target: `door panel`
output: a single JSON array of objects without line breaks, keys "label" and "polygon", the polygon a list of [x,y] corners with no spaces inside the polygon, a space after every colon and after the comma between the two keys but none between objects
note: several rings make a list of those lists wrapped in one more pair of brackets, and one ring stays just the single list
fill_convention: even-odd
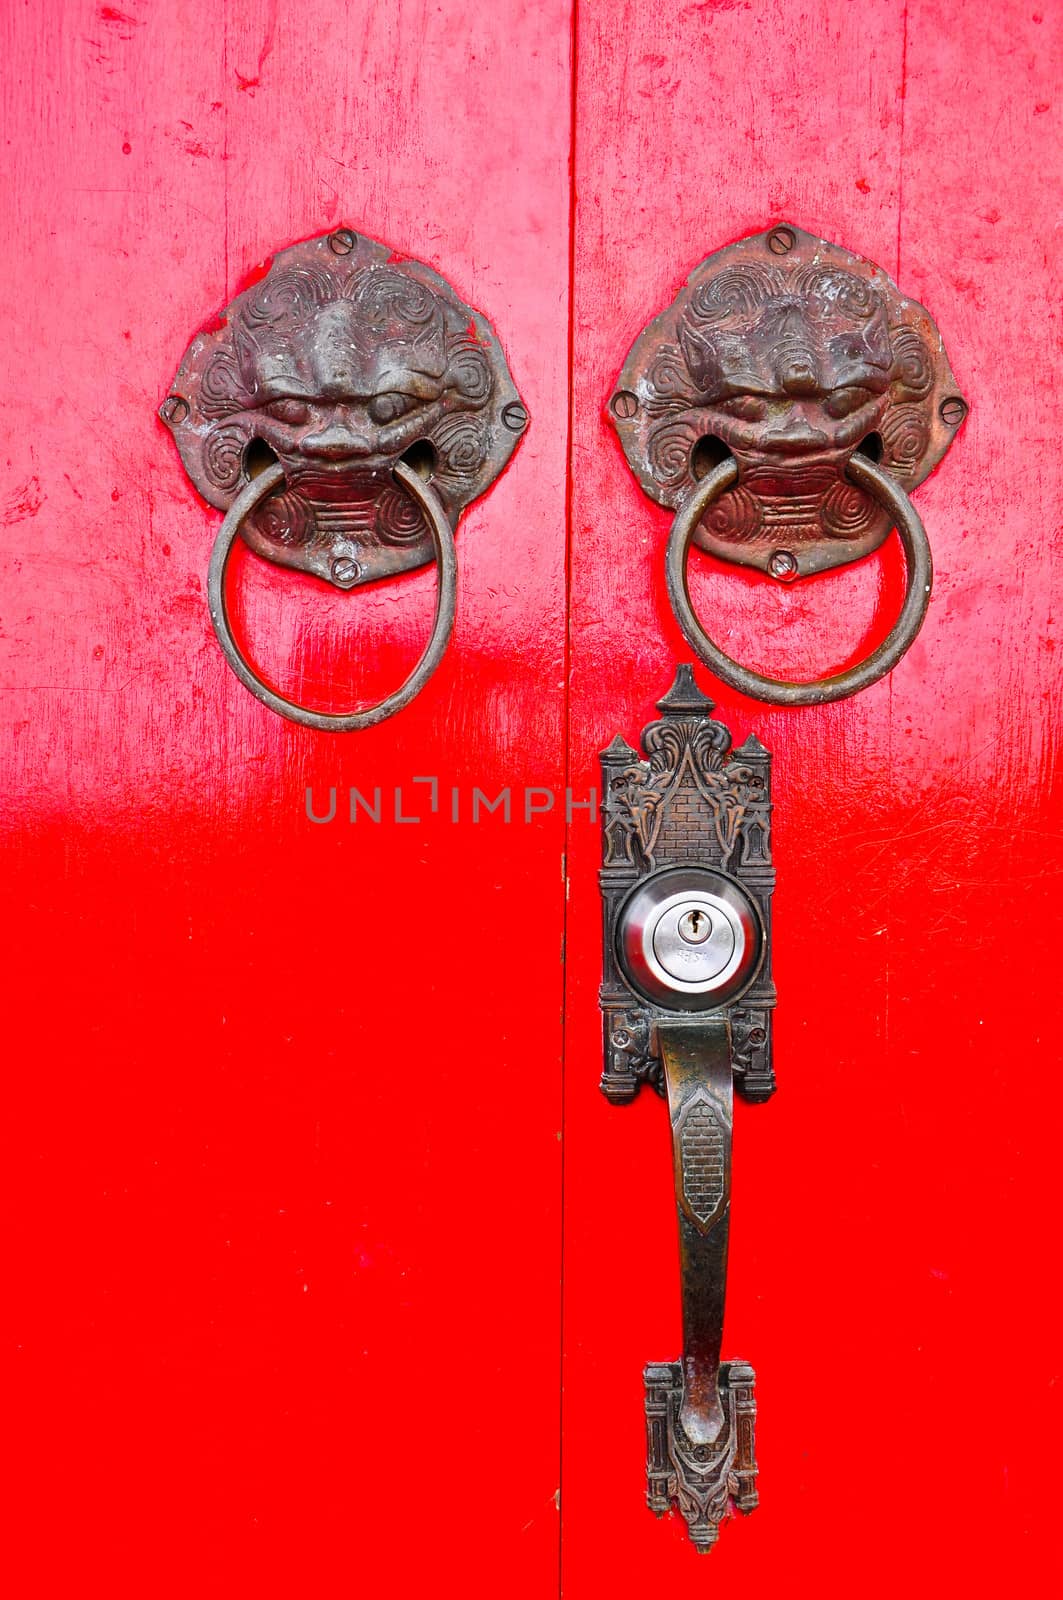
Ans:
[{"label": "door panel", "polygon": [[[17,1434],[16,1594],[417,1594],[441,1571],[461,1572],[465,1592],[543,1595],[557,1584],[562,809],[524,823],[469,813],[472,788],[563,784],[564,569],[570,88],[568,5],[305,4],[144,5],[74,4],[9,9],[3,24],[8,152],[3,624],[9,1108],[18,1135],[9,1164]],[[156,410],[187,342],[273,249],[345,222],[429,262],[496,325],[533,423],[507,474],[459,525],[460,601],[452,648],[424,693],[400,718],[347,738],[294,727],[257,705],[230,673],[212,637],[203,588],[217,516],[194,496]],[[425,637],[434,583],[430,570],[349,596],[247,557],[237,575],[250,643],[269,672],[334,710],[396,687]],[[381,824],[345,821],[348,786],[383,791]],[[415,775],[439,778],[441,810],[433,816]],[[321,815],[338,790],[336,822],[308,822],[306,788]]]},{"label": "door panel", "polygon": [[[1053,754],[1059,735],[1054,659],[1060,471],[1041,416],[1059,378],[1058,315],[1049,258],[1057,203],[1058,131],[1059,19],[1048,10],[930,5],[685,5],[670,9],[587,0],[579,7],[575,218],[571,782],[593,782],[597,753],[618,731],[633,740],[689,651],[668,608],[662,559],[670,516],[641,495],[602,409],[631,341],[709,251],[783,219],[872,257],[935,315],[972,415],[940,469],[914,496],[931,536],[938,576],[926,626],[895,674],[851,701],[801,711],[770,710],[698,675],[739,742],[753,730],[774,753],[776,1099],[736,1111],[730,1279],[723,1356],[750,1359],[757,1372],[761,1508],[723,1531],[705,1572],[676,1517],[662,1527],[645,1511],[642,1364],[679,1356],[677,1247],[667,1117],[652,1096],[616,1110],[594,1091],[600,1063],[598,840],[573,827],[569,852],[563,1576],[566,1599],[647,1592],[842,1595],[1045,1592],[1059,1576],[1051,1510],[1059,1321],[1044,1272],[1059,1211],[1050,1170],[1061,1096],[1048,1055],[1059,1024],[1051,940],[1061,831]],[[694,554],[692,592],[716,636],[739,660],[791,677],[820,674],[878,643],[898,611],[902,568],[894,539],[879,558],[788,590]]]}]

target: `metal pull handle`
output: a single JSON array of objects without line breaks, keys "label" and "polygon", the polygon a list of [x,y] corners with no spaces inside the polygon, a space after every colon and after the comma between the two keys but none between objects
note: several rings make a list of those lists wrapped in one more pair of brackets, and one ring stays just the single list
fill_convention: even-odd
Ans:
[{"label": "metal pull handle", "polygon": [[[345,227],[278,253],[265,273],[190,344],[160,414],[171,430],[188,474],[203,497],[227,513],[216,541],[209,572],[210,615],[227,660],[246,687],[277,714],[314,728],[346,732],[378,723],[410,702],[438,666],[450,636],[455,611],[456,567],[453,532],[461,511],[493,482],[511,455],[528,421],[497,339],[487,323],[435,271]],[[238,535],[259,555],[347,590],[437,561],[440,572],[431,640],[405,684],[377,704],[345,715],[311,711],[267,687],[240,650],[229,623],[225,595],[226,566]]]},{"label": "metal pull handle", "polygon": [[716,1019],[697,1026],[674,1024],[657,1028],[671,1125],[680,1246],[683,1347],[678,1422],[697,1459],[718,1442],[726,1421],[718,1387],[723,1324],[730,1214],[733,1102],[730,1031],[726,1020]]},{"label": "metal pull handle", "polygon": [[660,1516],[675,1498],[688,1524],[691,1539],[701,1552],[712,1548],[730,1501],[745,1514],[758,1505],[754,1445],[755,1406],[753,1369],[742,1361],[721,1362],[731,1194],[732,1094],[731,1030],[727,1020],[717,1019],[698,1024],[661,1025],[657,1030],[671,1123],[680,1245],[683,1351],[680,1362],[648,1365],[645,1372],[648,1449],[648,1505]]},{"label": "metal pull handle", "polygon": [[601,871],[605,941],[601,999],[605,1025],[604,1093],[615,1105],[631,1101],[646,1083],[666,1096],[669,1108],[680,1244],[683,1355],[675,1361],[645,1367],[649,1507],[660,1515],[677,1502],[697,1549],[710,1550],[731,1504],[745,1513],[756,1507],[754,1370],[743,1361],[721,1362],[730,1212],[733,1087],[754,1102],[771,1095],[770,1018],[775,999],[770,966],[770,905],[774,879],[770,847],[770,756],[754,738],[732,753],[729,730],[711,717],[712,703],[697,689],[690,666],[679,667],[673,687],[657,706],[663,716],[641,732],[645,761],[619,736],[603,754],[603,863]]},{"label": "metal pull handle", "polygon": [[[843,249],[785,224],[720,250],[697,267],[671,306],[644,329],[627,358],[608,406],[629,463],[646,494],[677,511],[668,545],[666,578],[673,609],[687,639],[704,662],[733,688],[769,703],[794,706],[836,700],[852,695],[893,669],[914,640],[925,617],[933,576],[927,535],[907,495],[941,460],[966,413],[935,325],[925,309],[903,295],[881,269]],[[714,643],[693,611],[687,587],[686,560],[691,542],[723,561],[751,567],[787,583],[860,559],[879,547],[896,525],[907,557],[907,588],[900,616],[887,639],[858,666],[814,682],[794,684],[741,667]]]}]

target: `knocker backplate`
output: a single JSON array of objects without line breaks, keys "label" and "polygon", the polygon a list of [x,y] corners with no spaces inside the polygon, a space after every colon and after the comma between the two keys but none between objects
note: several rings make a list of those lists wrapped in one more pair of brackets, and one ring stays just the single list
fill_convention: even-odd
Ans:
[{"label": "knocker backplate", "polygon": [[646,493],[663,506],[678,507],[698,480],[730,454],[738,463],[739,481],[710,508],[693,537],[698,546],[724,560],[755,567],[785,581],[853,561],[878,548],[890,530],[891,517],[844,472],[854,451],[867,453],[909,491],[940,461],[966,412],[936,327],[925,308],[904,296],[885,272],[860,256],[785,224],[721,249],[697,266],[669,308],[645,327],[626,359],[607,408],[633,472]]},{"label": "knocker backplate", "polygon": [[491,326],[432,269],[346,228],[278,252],[263,277],[235,298],[214,325],[194,338],[159,413],[171,429],[191,481],[210,504],[226,510],[259,469],[277,459],[284,468],[285,482],[248,520],[242,533],[254,550],[274,562],[318,575],[343,589],[424,565],[434,556],[430,533],[419,505],[392,475],[400,459],[429,478],[453,525],[461,511],[488,487],[507,462],[528,420]]}]

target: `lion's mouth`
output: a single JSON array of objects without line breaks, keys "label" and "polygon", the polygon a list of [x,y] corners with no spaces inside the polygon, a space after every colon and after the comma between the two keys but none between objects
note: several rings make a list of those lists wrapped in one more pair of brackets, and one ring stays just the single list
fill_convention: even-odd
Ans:
[{"label": "lion's mouth", "polygon": [[303,455],[281,458],[289,485],[301,489],[305,483],[312,481],[330,485],[338,481],[353,484],[362,482],[379,484],[382,477],[391,475],[401,456],[380,453],[371,455],[361,454],[342,457],[314,458]]},{"label": "lion's mouth", "polygon": [[287,474],[283,492],[264,509],[259,521],[262,535],[288,547],[316,547],[349,556],[348,546],[361,550],[380,545],[389,546],[418,544],[427,539],[428,531],[418,504],[405,487],[396,481],[392,472],[400,457],[383,455],[322,461],[301,456],[282,460]]},{"label": "lion's mouth", "polygon": [[767,472],[785,477],[791,462],[796,473],[803,475],[811,471],[837,475],[843,472],[853,450],[849,448],[840,449],[820,443],[804,445],[790,452],[767,441],[761,441],[755,449],[734,448],[733,452],[747,477],[754,473]]}]

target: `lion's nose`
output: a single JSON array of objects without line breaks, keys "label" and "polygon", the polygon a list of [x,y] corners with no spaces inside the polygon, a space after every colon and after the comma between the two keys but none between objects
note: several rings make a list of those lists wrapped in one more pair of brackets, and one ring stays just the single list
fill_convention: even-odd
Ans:
[{"label": "lion's nose", "polygon": [[814,394],[818,388],[818,374],[811,356],[801,353],[792,356],[784,365],[780,374],[783,391],[790,395],[803,395]]},{"label": "lion's nose", "polygon": [[365,435],[358,433],[343,425],[334,423],[327,428],[305,437],[301,442],[301,449],[306,455],[327,459],[341,459],[349,457],[367,456],[372,454],[372,444]]}]

